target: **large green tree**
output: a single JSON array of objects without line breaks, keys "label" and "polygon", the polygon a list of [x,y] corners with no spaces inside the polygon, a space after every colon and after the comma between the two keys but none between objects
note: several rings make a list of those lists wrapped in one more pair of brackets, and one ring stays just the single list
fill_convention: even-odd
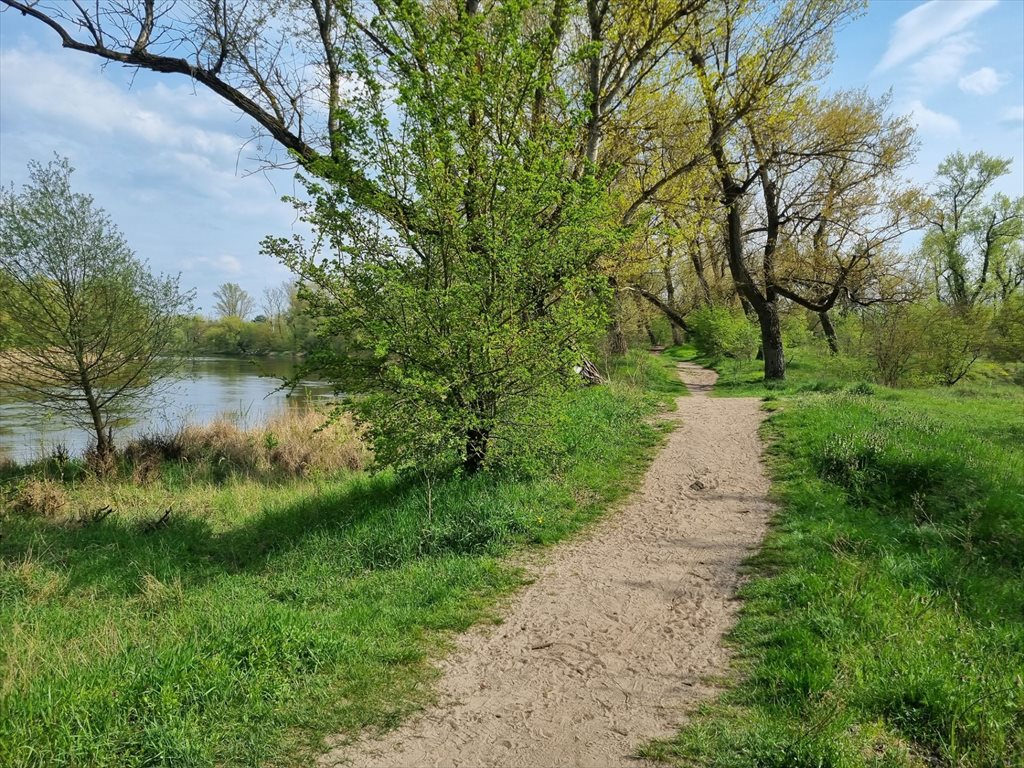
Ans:
[{"label": "large green tree", "polygon": [[0,384],[10,393],[93,431],[97,453],[106,463],[114,449],[112,430],[119,419],[144,406],[156,387],[178,367],[172,353],[178,316],[190,310],[192,296],[180,289],[177,278],[153,274],[135,255],[107,215],[86,195],[71,191],[72,169],[66,159],[56,159],[45,166],[34,161],[29,167],[29,183],[18,193],[13,187],[0,190],[0,284],[6,284],[3,337],[12,345],[0,354]]},{"label": "large green tree", "polygon": [[[834,32],[856,14],[864,4],[858,0],[791,0],[782,3],[715,1],[684,42],[682,51],[696,81],[719,199],[726,224],[723,244],[733,281],[742,302],[756,318],[760,327],[765,379],[782,379],[785,375],[785,355],[780,317],[779,249],[783,212],[780,208],[778,173],[787,165],[782,159],[800,159],[802,131],[796,131],[797,119],[815,93],[814,83],[824,76],[832,57]],[[752,247],[743,221],[755,204],[764,212],[759,241]],[[752,201],[753,190],[760,190],[760,201]],[[814,152],[826,151],[825,147],[815,146]],[[812,144],[818,144],[818,136],[811,136]]]},{"label": "large green tree", "polygon": [[248,115],[301,166],[310,182],[307,216],[319,236],[310,247],[271,241],[266,249],[287,261],[304,278],[308,305],[325,315],[324,331],[347,335],[348,358],[318,359],[342,387],[369,395],[359,401],[374,426],[381,461],[410,464],[417,434],[430,442],[420,456],[459,455],[470,472],[481,466],[495,440],[521,422],[537,397],[566,385],[603,304],[597,256],[613,249],[643,204],[686,168],[685,162],[651,179],[624,205],[608,207],[606,191],[626,157],[606,149],[631,145],[605,138],[634,136],[644,122],[627,108],[668,56],[702,0],[460,2],[448,4],[423,0],[322,0],[126,3],[115,0],[69,4],[56,0],[0,0],[52,28],[64,46],[126,65],[189,76]]},{"label": "large green tree", "polygon": [[349,140],[359,147],[355,175],[374,175],[409,216],[393,216],[351,194],[345,179],[349,169],[334,165],[320,173],[328,182],[309,181],[310,202],[298,204],[320,238],[310,245],[284,240],[266,240],[267,251],[282,259],[303,279],[305,299],[322,319],[322,332],[345,339],[344,353],[321,352],[313,362],[347,388],[363,394],[353,402],[370,427],[378,460],[400,467],[458,461],[471,473],[527,427],[545,399],[573,382],[584,347],[600,326],[602,281],[593,266],[602,251],[615,246],[603,180],[580,154],[580,126],[588,116],[557,83],[555,64],[564,18],[544,3],[486,6],[472,2],[450,7],[404,4],[373,20],[373,37],[353,60],[360,84],[343,102],[358,129]]},{"label": "large green tree", "polygon": [[994,299],[1004,301],[1019,290],[1024,282],[1024,197],[1011,198],[1003,193],[990,194],[993,183],[1009,172],[1012,159],[992,156],[980,151],[969,154],[954,152],[939,165],[930,204],[925,208],[930,227],[921,246],[932,267],[935,293],[939,299],[964,309]]}]

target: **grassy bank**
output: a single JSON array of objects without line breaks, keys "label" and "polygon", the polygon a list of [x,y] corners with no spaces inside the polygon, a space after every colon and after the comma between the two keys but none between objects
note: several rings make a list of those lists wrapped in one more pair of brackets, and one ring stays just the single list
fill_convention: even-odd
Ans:
[{"label": "grassy bank", "polygon": [[962,766],[1004,768],[1024,763],[1024,390],[982,378],[951,389],[889,390],[860,382],[826,360],[809,357],[792,369],[785,385],[764,388],[755,363],[726,363],[718,394],[766,395],[773,413],[765,428],[779,513],[762,553],[752,562],[753,578],[744,589],[745,608],[731,639],[738,655],[736,679],[715,704],[705,706],[675,740],[646,747],[646,754],[673,764],[724,767]]},{"label": "grassy bank", "polygon": [[[324,734],[390,726],[429,697],[430,658],[443,650],[448,634],[492,615],[494,599],[519,585],[521,578],[502,556],[519,547],[556,542],[598,515],[635,484],[661,436],[649,418],[680,392],[669,365],[640,355],[616,367],[612,385],[573,392],[552,415],[549,442],[555,449],[554,470],[543,475],[481,476],[435,484],[428,500],[423,485],[360,473],[275,480],[252,472],[190,473],[174,462],[165,463],[146,483],[129,476],[115,483],[79,478],[65,483],[69,506],[54,518],[9,511],[3,519],[0,553],[0,765],[9,766],[295,765],[320,748]],[[88,513],[108,503],[117,511],[99,522],[89,522]],[[11,470],[6,480],[9,495],[27,475]]]}]

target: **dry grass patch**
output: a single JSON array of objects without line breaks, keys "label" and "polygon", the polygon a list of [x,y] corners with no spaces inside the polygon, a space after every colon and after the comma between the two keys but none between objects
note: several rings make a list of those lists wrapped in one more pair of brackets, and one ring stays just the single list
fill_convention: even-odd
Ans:
[{"label": "dry grass patch", "polygon": [[301,412],[289,410],[276,415],[259,427],[247,429],[225,418],[220,418],[201,426],[189,425],[182,430],[181,437],[184,458],[191,460],[205,459],[215,462],[224,462],[243,471],[254,473],[276,471],[290,476],[305,477],[315,474],[330,474],[344,470],[360,470],[369,462],[369,452],[350,416],[344,414],[328,422],[324,414],[312,410]]},{"label": "dry grass patch", "polygon": [[15,490],[10,506],[11,510],[17,513],[29,515],[35,515],[48,518],[54,518],[61,514],[68,508],[69,500],[63,484],[57,481],[46,478],[27,478],[20,483]]}]

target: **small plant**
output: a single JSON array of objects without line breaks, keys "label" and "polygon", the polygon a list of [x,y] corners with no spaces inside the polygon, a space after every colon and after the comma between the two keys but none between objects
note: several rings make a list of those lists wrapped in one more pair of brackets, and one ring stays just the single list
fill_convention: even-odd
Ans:
[{"label": "small plant", "polygon": [[264,435],[264,447],[266,451],[271,452],[279,446],[280,442],[279,440],[273,431],[268,430]]},{"label": "small plant", "polygon": [[69,504],[68,496],[60,482],[44,478],[30,478],[25,480],[19,485],[14,497],[12,505],[13,511],[23,514],[51,518],[56,517],[66,510]]},{"label": "small plant", "polygon": [[857,396],[873,396],[875,393],[875,388],[868,382],[861,381],[850,386],[847,391],[851,394]]}]

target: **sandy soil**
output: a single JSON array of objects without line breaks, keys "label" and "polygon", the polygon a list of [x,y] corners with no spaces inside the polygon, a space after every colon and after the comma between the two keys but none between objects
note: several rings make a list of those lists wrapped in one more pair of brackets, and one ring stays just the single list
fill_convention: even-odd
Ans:
[{"label": "sandy soil", "polygon": [[680,364],[680,373],[694,396],[679,398],[678,426],[649,469],[641,490],[585,537],[556,548],[536,572],[536,580],[510,600],[503,625],[473,630],[458,639],[456,651],[442,662],[437,703],[381,739],[366,739],[322,756],[320,766],[354,765],[363,768],[424,768],[428,766],[525,768],[641,766],[631,755],[647,740],[672,735],[688,710],[714,692],[705,681],[725,669],[729,658],[720,641],[735,620],[738,567],[762,540],[770,512],[757,429],[763,417],[758,400],[707,398],[716,374],[691,364]]}]

